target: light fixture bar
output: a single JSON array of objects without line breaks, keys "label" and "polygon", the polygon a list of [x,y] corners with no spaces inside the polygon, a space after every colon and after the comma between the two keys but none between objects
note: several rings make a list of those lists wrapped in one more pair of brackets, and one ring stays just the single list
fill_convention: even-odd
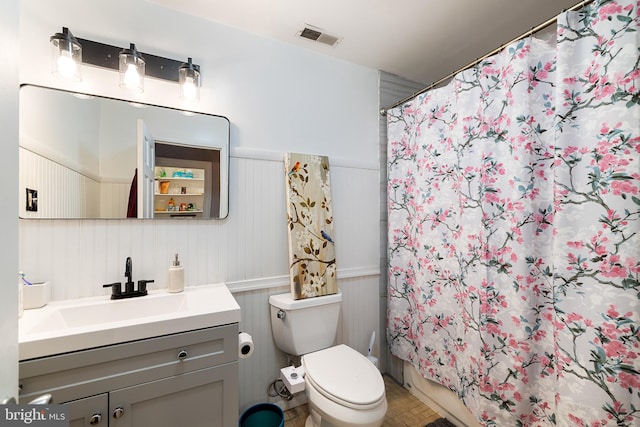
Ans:
[{"label": "light fixture bar", "polygon": [[[82,46],[82,62],[88,64],[99,67],[115,70],[119,70],[119,54],[122,50],[122,48],[80,38],[76,38]],[[144,58],[146,65],[145,75],[159,79],[178,82],[179,69],[183,65],[184,61],[179,61],[154,55],[147,53],[137,51]]]}]

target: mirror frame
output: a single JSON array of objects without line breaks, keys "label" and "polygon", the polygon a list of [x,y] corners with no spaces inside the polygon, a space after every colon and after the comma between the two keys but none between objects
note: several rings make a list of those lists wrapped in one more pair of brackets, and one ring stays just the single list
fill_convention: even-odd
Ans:
[{"label": "mirror frame", "polygon": [[[228,216],[229,208],[229,169],[230,157],[229,153],[230,137],[230,122],[227,117],[219,115],[192,111],[152,104],[141,103],[112,97],[26,83],[20,85],[20,92],[26,87],[41,89],[63,93],[71,96],[91,98],[121,103],[128,108],[139,107],[148,107],[158,109],[164,113],[173,111],[186,116],[209,117],[223,120],[227,123],[219,123],[222,128],[226,127],[226,135],[220,136],[224,141],[219,145],[213,146],[211,140],[193,142],[193,140],[182,141],[173,134],[173,138],[160,135],[154,139],[158,143],[176,145],[191,149],[211,149],[219,151],[220,160],[218,177],[212,177],[214,183],[219,178],[219,205],[218,216],[200,217],[187,216],[179,218],[190,219],[224,219]],[[24,126],[34,126],[30,121],[26,121],[23,108],[27,108],[21,98],[19,121],[20,133],[18,142],[20,151],[19,182],[19,218],[24,219],[159,219],[177,218],[175,216],[154,216],[150,218],[128,218],[124,216],[101,216],[97,215],[81,216],[62,215],[56,216],[51,214],[29,216],[28,207],[37,204],[37,195],[29,192],[26,174],[28,169],[22,161],[23,151],[37,152],[29,146],[29,142],[25,143],[26,138]],[[75,174],[92,179],[97,183],[101,183],[99,174],[95,174],[95,170],[90,166],[83,171],[64,165],[66,169],[73,170]],[[40,157],[47,158],[50,162],[62,164],[46,153],[40,153]],[[138,147],[134,147],[133,152],[138,153]],[[216,124],[212,122],[212,128],[215,129]],[[133,191],[132,187],[129,191],[129,197]],[[99,166],[100,160],[94,160]],[[198,136],[203,133],[197,131]],[[210,194],[208,200],[213,198]],[[122,199],[118,202],[122,205]],[[126,199],[123,205],[127,205]],[[137,158],[135,164],[139,163]],[[99,118],[98,123],[103,119]],[[132,185],[130,180],[128,185]],[[100,151],[99,147],[95,150]]]}]

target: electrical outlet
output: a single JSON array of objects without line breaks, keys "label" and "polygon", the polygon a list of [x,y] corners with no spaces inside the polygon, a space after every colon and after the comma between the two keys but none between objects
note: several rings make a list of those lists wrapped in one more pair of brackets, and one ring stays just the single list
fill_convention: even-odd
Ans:
[{"label": "electrical outlet", "polygon": [[33,212],[37,212],[38,208],[38,194],[37,190],[26,188],[26,211]]}]

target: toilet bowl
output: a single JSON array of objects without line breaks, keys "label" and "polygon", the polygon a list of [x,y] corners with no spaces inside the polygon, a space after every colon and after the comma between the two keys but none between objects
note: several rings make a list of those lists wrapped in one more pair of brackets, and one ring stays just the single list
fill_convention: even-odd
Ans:
[{"label": "toilet bowl", "polygon": [[300,357],[305,374],[304,382],[310,414],[306,421],[306,427],[381,427],[387,409],[384,382],[378,369],[367,357],[344,344],[334,345],[342,297],[339,292],[336,294],[299,300],[292,300],[290,294],[270,295],[269,301],[271,308],[271,326],[276,345],[287,354]]},{"label": "toilet bowl", "polygon": [[339,345],[302,356],[302,363],[305,369],[305,382],[310,414],[304,427],[334,426],[339,427],[378,427],[382,425],[387,408],[387,404],[383,379],[376,367],[363,355],[345,345]]}]

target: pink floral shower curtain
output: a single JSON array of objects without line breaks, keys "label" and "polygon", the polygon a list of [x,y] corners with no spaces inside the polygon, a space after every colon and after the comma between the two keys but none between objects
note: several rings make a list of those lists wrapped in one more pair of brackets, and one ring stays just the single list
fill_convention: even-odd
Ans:
[{"label": "pink floral shower curtain", "polygon": [[474,68],[458,74],[447,87],[432,90],[388,112],[389,293],[388,302],[388,340],[394,355],[412,363],[425,376],[452,389],[484,426],[640,426],[640,80],[639,1],[600,1],[558,17],[556,40],[549,42],[530,38],[516,42]]}]

